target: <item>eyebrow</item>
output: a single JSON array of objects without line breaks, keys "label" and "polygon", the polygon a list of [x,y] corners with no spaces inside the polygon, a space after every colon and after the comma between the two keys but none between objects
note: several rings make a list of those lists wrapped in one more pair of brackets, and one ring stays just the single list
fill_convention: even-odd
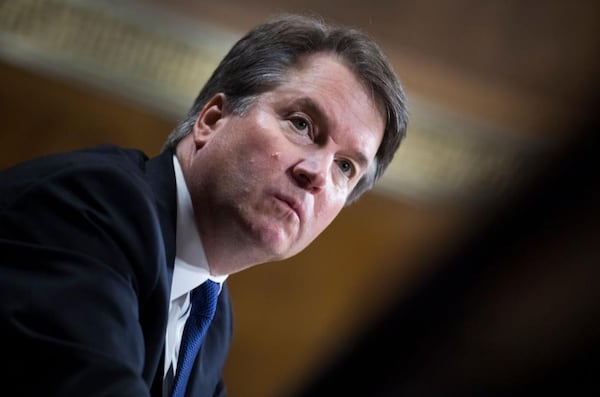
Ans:
[{"label": "eyebrow", "polygon": [[[294,106],[298,106],[304,109],[306,109],[317,118],[320,122],[327,124],[327,120],[326,113],[322,107],[317,103],[309,97],[302,97],[297,99],[292,102]],[[356,150],[352,150],[352,155],[363,169],[367,172],[367,167],[369,163],[368,159],[362,151]]]}]

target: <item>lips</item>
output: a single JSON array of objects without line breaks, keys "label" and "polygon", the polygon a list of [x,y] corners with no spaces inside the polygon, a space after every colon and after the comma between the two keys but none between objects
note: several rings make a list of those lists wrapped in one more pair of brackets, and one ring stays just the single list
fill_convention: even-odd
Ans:
[{"label": "lips", "polygon": [[277,194],[276,197],[279,200],[287,204],[296,214],[301,221],[303,219],[303,215],[302,208],[299,202],[293,198],[291,197],[280,194]]}]

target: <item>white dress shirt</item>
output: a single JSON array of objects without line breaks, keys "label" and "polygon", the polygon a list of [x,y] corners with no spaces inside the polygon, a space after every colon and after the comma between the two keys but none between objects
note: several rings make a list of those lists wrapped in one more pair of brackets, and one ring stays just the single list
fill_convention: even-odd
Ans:
[{"label": "white dress shirt", "polygon": [[173,159],[176,180],[177,200],[176,252],[171,290],[168,320],[166,335],[164,373],[165,377],[171,365],[175,374],[177,367],[178,353],[185,323],[189,315],[190,303],[190,291],[209,279],[221,284],[228,276],[210,276],[209,267],[196,225],[190,196],[179,161],[174,154]]}]

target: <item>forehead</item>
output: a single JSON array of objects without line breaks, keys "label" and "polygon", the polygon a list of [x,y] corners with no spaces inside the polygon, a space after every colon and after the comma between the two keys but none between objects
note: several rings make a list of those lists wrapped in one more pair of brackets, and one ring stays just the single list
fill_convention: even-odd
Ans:
[{"label": "forehead", "polygon": [[368,102],[369,106],[377,108],[378,105],[367,87],[346,64],[344,59],[340,56],[328,53],[317,53],[303,57],[286,72],[285,78],[279,87],[294,87],[303,89],[308,92],[316,90],[328,94],[333,94],[340,101],[354,99],[358,101]]}]

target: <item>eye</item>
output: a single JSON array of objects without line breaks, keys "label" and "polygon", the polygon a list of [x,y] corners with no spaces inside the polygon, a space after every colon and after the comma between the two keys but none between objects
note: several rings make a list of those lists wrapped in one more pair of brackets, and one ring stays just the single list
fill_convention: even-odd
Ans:
[{"label": "eye", "polygon": [[338,163],[338,167],[339,167],[343,174],[349,178],[353,177],[355,173],[355,169],[353,164],[351,161],[345,160],[340,160],[336,163]]},{"label": "eye", "polygon": [[307,117],[299,115],[294,115],[289,118],[290,122],[296,131],[300,133],[301,135],[308,136],[312,138],[313,134],[312,129],[312,125],[310,121]]}]

